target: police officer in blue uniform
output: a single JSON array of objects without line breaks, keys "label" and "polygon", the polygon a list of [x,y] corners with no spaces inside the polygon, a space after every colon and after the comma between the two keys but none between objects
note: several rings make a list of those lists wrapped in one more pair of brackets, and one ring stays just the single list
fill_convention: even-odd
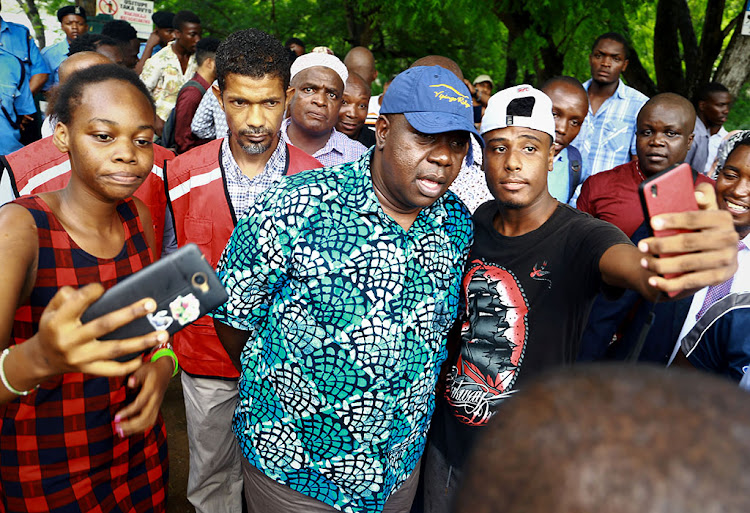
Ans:
[{"label": "police officer in blue uniform", "polygon": [[40,52],[51,72],[50,76],[44,86],[45,91],[59,83],[58,70],[61,63],[68,56],[70,43],[79,36],[88,32],[88,28],[85,9],[79,6],[68,5],[61,8],[57,11],[57,17],[61,24],[61,28],[67,37],[59,42],[45,48]]},{"label": "police officer in blue uniform", "polygon": [[5,21],[0,15],[0,155],[5,155],[21,148],[20,137],[20,127],[31,119],[28,117],[37,112],[32,95],[40,89],[47,79],[49,71],[28,29],[22,25]]}]

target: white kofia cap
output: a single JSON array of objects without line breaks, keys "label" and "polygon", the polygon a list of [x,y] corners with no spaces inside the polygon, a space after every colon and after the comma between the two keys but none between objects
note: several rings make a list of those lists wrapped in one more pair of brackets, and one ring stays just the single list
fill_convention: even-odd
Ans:
[{"label": "white kofia cap", "polygon": [[336,72],[340,77],[344,85],[348,77],[348,70],[342,61],[334,55],[326,53],[316,53],[303,54],[295,59],[291,66],[291,79],[293,79],[296,75],[302,71],[312,67],[320,66],[329,68]]},{"label": "white kofia cap", "polygon": [[[494,94],[489,100],[482,120],[480,132],[484,134],[490,131],[511,126],[518,126],[533,129],[549,134],[554,141],[555,135],[555,123],[552,111],[552,101],[547,95],[529,85],[523,84],[505,89]],[[508,107],[513,103],[510,115]]]}]

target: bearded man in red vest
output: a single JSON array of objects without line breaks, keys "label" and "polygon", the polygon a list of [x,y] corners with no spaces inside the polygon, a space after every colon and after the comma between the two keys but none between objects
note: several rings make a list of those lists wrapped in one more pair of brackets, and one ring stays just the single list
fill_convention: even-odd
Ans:
[{"label": "bearded man in red vest", "polygon": [[[255,201],[258,196],[284,176],[304,170],[322,167],[317,160],[298,149],[281,141],[279,133],[286,105],[290,74],[288,51],[273,37],[257,29],[234,32],[218,48],[216,58],[218,88],[214,85],[214,92],[225,113],[229,130],[228,136],[198,147],[179,156],[167,168],[168,197],[173,216],[178,246],[196,243],[214,267],[239,218]],[[237,400],[237,379],[239,375],[216,336],[211,318],[205,317],[175,335],[174,348],[180,359],[186,410],[190,455],[188,498],[198,512],[241,512],[242,479],[239,448],[231,430],[231,422]]]}]

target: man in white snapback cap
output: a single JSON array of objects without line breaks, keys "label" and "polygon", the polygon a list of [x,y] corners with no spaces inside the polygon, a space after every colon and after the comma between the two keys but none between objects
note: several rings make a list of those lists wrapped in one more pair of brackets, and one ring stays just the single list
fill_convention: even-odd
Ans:
[{"label": "man in white snapback cap", "polygon": [[287,91],[288,117],[282,124],[281,133],[284,140],[319,160],[323,166],[331,166],[353,161],[362,155],[367,149],[364,145],[337,131],[334,127],[337,122],[343,99],[344,85],[348,77],[347,68],[340,59],[327,53],[308,53],[296,58],[291,67],[291,83]]},{"label": "man in white snapback cap", "polygon": [[[449,369],[445,393],[438,397],[425,470],[425,512],[449,511],[456,486],[475,439],[505,399],[538,374],[550,368],[575,363],[582,332],[594,297],[601,291],[615,296],[628,287],[653,300],[666,291],[684,291],[684,296],[707,284],[724,281],[736,266],[732,219],[717,210],[713,188],[699,186],[697,197],[702,210],[696,213],[663,215],[656,218],[666,228],[681,228],[701,231],[700,236],[691,233],[670,237],[644,239],[637,249],[618,228],[556,201],[547,190],[547,175],[553,168],[555,126],[550,98],[529,85],[521,85],[500,91],[490,98],[480,129],[485,142],[484,165],[488,186],[495,199],[479,207],[474,214],[474,241],[460,291],[466,306],[461,318],[460,348]],[[655,254],[695,252],[694,254],[656,259]],[[679,271],[686,274],[670,280],[657,275]]]}]

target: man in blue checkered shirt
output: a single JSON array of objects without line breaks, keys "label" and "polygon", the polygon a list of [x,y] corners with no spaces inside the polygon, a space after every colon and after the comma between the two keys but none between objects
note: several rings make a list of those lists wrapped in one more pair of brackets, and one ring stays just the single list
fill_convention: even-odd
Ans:
[{"label": "man in blue checkered shirt", "polygon": [[[625,163],[635,156],[635,128],[637,114],[648,99],[645,95],[623,83],[620,76],[627,69],[629,53],[628,43],[622,35],[612,32],[601,35],[595,40],[589,59],[592,78],[583,84],[588,93],[589,103],[589,110],[579,135],[572,144],[580,149],[583,159],[583,172],[586,177],[608,170]],[[571,201],[575,201],[580,191],[579,187]]]}]

